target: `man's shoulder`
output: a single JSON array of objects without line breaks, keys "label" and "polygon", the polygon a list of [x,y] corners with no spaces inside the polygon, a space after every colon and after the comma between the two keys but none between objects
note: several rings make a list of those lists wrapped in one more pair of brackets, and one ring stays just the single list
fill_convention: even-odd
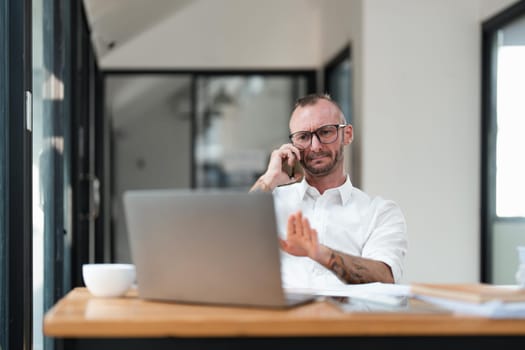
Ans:
[{"label": "man's shoulder", "polygon": [[353,191],[352,195],[354,199],[362,204],[367,206],[371,209],[377,210],[380,209],[399,209],[398,204],[394,200],[388,199],[380,195],[373,195],[366,192],[358,188],[355,187],[351,190]]}]

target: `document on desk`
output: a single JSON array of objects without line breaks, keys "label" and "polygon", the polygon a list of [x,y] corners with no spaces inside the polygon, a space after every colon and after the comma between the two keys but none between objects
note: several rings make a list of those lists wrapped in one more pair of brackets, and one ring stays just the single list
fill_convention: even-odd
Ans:
[{"label": "document on desk", "polygon": [[370,305],[390,307],[397,307],[406,304],[407,299],[410,295],[410,286],[406,285],[400,285],[375,282],[374,283],[334,286],[330,286],[326,289],[304,288],[299,288],[285,287],[286,291],[312,294],[321,297],[345,297],[354,300],[365,302]]},{"label": "document on desk", "polygon": [[515,285],[496,285],[477,283],[475,284],[414,284],[411,289],[412,295],[416,298],[449,310],[459,314],[466,314],[492,318],[525,319],[525,290]]},{"label": "document on desk", "polygon": [[504,302],[500,300],[496,300],[480,303],[473,303],[437,297],[425,296],[416,296],[416,298],[449,310],[459,314],[466,314],[491,318],[508,319],[525,319],[525,302]]}]

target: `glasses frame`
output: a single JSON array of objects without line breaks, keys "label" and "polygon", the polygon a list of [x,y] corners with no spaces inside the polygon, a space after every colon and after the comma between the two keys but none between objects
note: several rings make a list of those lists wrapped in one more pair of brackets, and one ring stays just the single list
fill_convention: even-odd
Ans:
[{"label": "glasses frame", "polygon": [[[296,147],[300,149],[305,149],[308,147],[310,147],[313,139],[313,135],[315,135],[320,143],[323,144],[331,144],[337,141],[339,137],[339,130],[344,128],[349,125],[347,124],[327,124],[329,125],[324,125],[320,127],[313,131],[298,131],[293,133],[289,135],[289,139],[292,144]],[[336,136],[334,140],[329,142],[323,142],[319,136],[318,133],[320,130],[328,126],[332,127],[336,127]],[[303,147],[304,146],[297,146],[293,141],[294,134],[295,135],[299,133],[309,133],[310,135],[310,140],[308,145]]]}]

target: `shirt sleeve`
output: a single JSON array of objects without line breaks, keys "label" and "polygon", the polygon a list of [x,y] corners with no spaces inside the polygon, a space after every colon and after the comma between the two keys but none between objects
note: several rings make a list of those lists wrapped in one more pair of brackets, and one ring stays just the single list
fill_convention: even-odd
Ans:
[{"label": "shirt sleeve", "polygon": [[386,263],[391,269],[395,283],[400,283],[403,274],[404,266],[404,260],[408,247],[407,230],[404,216],[400,208],[395,202],[378,198],[374,200],[373,218],[371,221],[369,229],[369,235],[363,247],[362,256],[366,258],[377,260]]}]

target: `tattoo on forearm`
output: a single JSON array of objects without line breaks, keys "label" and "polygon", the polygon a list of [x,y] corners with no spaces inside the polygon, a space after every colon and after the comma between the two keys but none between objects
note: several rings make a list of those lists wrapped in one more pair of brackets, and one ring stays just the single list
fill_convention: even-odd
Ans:
[{"label": "tattoo on forearm", "polygon": [[344,281],[346,281],[346,276],[347,274],[345,268],[344,262],[341,256],[335,254],[332,250],[330,257],[328,265],[333,272],[335,273],[337,277]]},{"label": "tattoo on forearm", "polygon": [[341,280],[346,283],[365,283],[366,279],[362,273],[365,272],[366,274],[366,267],[356,262],[357,263],[352,264],[353,266],[346,265],[343,257],[332,250],[328,264],[328,266],[336,275]]}]

